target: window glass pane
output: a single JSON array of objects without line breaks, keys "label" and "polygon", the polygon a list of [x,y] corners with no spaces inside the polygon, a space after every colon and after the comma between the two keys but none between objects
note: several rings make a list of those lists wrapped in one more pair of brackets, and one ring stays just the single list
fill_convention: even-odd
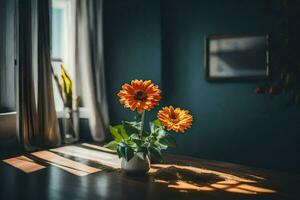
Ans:
[{"label": "window glass pane", "polygon": [[[74,53],[74,40],[75,18],[75,9],[71,6],[76,2],[72,0],[52,0],[52,29],[51,27],[52,33],[52,56],[52,61],[53,71],[56,76],[61,80],[60,70],[62,63],[70,76],[72,81],[74,80],[75,71],[74,60],[75,62]],[[56,110],[59,111],[63,110],[64,105],[60,94],[58,88],[57,83],[53,78],[54,95]]]},{"label": "window glass pane", "polygon": [[52,58],[61,59],[63,58],[63,46],[64,42],[63,41],[64,31],[63,27],[64,15],[64,10],[60,8],[53,8],[52,11]]},{"label": "window glass pane", "polygon": [[[60,80],[60,67],[62,63],[63,65],[64,59],[64,31],[65,27],[63,25],[65,18],[65,8],[55,7],[56,6],[52,7],[52,36],[52,50],[51,54],[52,58],[52,65],[54,73]],[[57,111],[59,111],[63,110],[64,105],[60,95],[57,83],[53,77],[53,86],[55,105]]]}]

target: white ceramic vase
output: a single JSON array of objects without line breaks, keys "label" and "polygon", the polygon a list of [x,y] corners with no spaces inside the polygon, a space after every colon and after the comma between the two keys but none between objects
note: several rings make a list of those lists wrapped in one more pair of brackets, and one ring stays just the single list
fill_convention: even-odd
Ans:
[{"label": "white ceramic vase", "polygon": [[121,165],[121,169],[127,173],[130,174],[145,174],[149,171],[150,167],[150,161],[147,155],[144,160],[143,160],[136,155],[135,155],[128,161],[127,162],[125,158],[122,158]]}]

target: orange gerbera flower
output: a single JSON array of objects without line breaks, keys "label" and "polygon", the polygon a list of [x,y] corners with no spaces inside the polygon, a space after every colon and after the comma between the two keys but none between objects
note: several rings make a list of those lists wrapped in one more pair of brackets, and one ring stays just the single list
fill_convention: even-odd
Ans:
[{"label": "orange gerbera flower", "polygon": [[161,92],[157,85],[155,85],[149,80],[144,81],[142,80],[133,80],[132,79],[131,84],[127,84],[127,83],[122,86],[122,90],[117,94],[120,98],[120,103],[124,105],[125,108],[130,108],[133,112],[136,108],[139,113],[140,113],[144,110],[146,110],[150,111],[154,106],[158,105],[161,98],[160,94]]},{"label": "orange gerbera flower", "polygon": [[167,129],[168,131],[172,130],[176,132],[185,132],[185,130],[191,127],[193,119],[194,118],[190,115],[188,110],[184,110],[179,108],[174,109],[173,106],[168,106],[170,107],[163,107],[158,113],[158,118]]}]

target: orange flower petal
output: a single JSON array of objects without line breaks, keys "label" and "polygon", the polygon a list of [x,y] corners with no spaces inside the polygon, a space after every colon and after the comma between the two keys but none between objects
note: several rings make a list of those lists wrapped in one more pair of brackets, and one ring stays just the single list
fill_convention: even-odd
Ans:
[{"label": "orange flower petal", "polygon": [[150,80],[142,81],[144,80],[132,80],[130,84],[125,83],[120,91],[117,95],[118,95],[120,99],[120,103],[124,105],[125,108],[129,108],[133,111],[137,110],[140,114],[143,110],[147,110],[149,111],[155,107],[157,105],[158,105],[161,98],[160,94],[161,92],[158,86],[153,84]]},{"label": "orange flower petal", "polygon": [[188,110],[184,110],[179,108],[174,109],[173,106],[168,106],[170,107],[163,107],[162,110],[159,111],[157,116],[158,118],[167,129],[169,131],[181,132],[184,133],[187,129],[191,127],[193,119],[194,118],[190,115]]}]

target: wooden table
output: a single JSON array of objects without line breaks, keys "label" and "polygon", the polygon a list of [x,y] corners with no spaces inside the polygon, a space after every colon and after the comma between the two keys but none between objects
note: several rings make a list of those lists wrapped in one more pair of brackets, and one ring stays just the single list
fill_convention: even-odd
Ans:
[{"label": "wooden table", "polygon": [[18,153],[14,155],[0,153],[1,157],[0,168],[0,199],[20,199],[25,200],[62,199],[66,200],[77,199],[128,199],[132,200],[153,199],[157,200],[162,199],[199,199],[203,200],[218,199],[222,200],[229,199],[239,200],[248,199],[271,199],[286,200],[291,199],[300,200],[300,193],[298,188],[300,185],[300,180],[299,175],[295,175],[268,171],[264,170],[251,168],[235,164],[197,159],[189,157],[167,155],[163,164],[155,164],[148,175],[143,177],[137,177],[129,176],[123,173],[118,169],[120,162],[115,154],[103,151],[98,146],[87,144],[81,144],[74,146],[68,146],[48,151],[42,151],[31,154],[22,154]]}]

